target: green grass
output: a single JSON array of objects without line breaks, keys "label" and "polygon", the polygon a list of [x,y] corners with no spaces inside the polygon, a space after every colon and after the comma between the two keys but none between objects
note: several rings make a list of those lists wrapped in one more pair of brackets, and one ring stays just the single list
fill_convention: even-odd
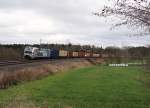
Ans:
[{"label": "green grass", "polygon": [[14,100],[29,103],[27,102],[31,102],[37,105],[42,106],[40,105],[45,104],[52,108],[107,108],[150,108],[150,88],[144,83],[140,80],[144,77],[144,73],[141,68],[133,67],[115,67],[99,66],[95,66],[93,67],[78,69],[63,73],[40,80],[22,84],[18,86],[12,87],[7,90],[0,90],[0,102],[3,103],[7,103],[8,101],[12,102],[12,100]]}]

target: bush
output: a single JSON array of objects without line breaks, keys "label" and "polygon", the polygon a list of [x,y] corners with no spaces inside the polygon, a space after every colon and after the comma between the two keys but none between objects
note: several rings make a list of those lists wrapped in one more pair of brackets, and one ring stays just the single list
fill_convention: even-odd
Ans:
[{"label": "bush", "polygon": [[150,72],[150,58],[146,58],[145,61],[146,61],[145,68],[146,72]]},{"label": "bush", "polygon": [[49,76],[47,75],[52,75],[57,73],[59,72],[63,72],[71,69],[83,67],[88,66],[92,66],[90,65],[97,64],[97,61],[99,62],[101,61],[102,62],[104,61],[99,60],[95,60],[95,63],[94,62],[93,60],[92,63],[88,60],[80,60],[78,61],[74,61],[70,62],[70,61],[65,62],[67,61],[58,62],[54,64],[53,63],[51,64],[44,64],[40,66],[30,67],[23,69],[19,69],[14,71],[8,72],[1,72],[0,75],[0,89],[5,89],[12,85],[17,85],[19,83],[26,81],[38,80],[42,78]]}]

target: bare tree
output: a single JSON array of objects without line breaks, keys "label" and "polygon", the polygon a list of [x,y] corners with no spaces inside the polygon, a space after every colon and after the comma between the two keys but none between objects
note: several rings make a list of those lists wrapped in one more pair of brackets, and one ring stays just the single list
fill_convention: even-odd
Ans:
[{"label": "bare tree", "polygon": [[115,28],[117,26],[125,25],[128,25],[136,27],[139,27],[143,29],[144,30],[144,34],[150,33],[150,0],[110,0],[114,3],[110,6],[104,6],[104,8],[99,12],[94,13],[95,15],[103,17],[114,16],[116,16],[121,19],[122,22],[115,24]]},{"label": "bare tree", "polygon": [[[112,5],[108,6],[109,5],[105,6],[104,7],[100,12],[93,13],[96,15],[101,17],[105,17],[114,16],[121,19],[121,22],[114,25],[116,26],[114,27],[124,25],[128,25],[133,27],[142,28],[143,32],[142,33],[142,35],[149,34],[150,34],[150,0],[110,0],[111,3],[112,1]],[[148,58],[146,58],[147,65],[146,65],[148,72],[150,69],[150,59]],[[141,33],[139,34],[140,36],[141,34]]]}]

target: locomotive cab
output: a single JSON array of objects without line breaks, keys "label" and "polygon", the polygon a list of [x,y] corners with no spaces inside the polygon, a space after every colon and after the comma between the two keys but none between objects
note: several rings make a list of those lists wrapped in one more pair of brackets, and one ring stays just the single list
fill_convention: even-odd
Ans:
[{"label": "locomotive cab", "polygon": [[35,59],[36,58],[35,55],[36,51],[37,53],[38,48],[34,47],[28,47],[30,46],[26,47],[25,46],[24,53],[24,58],[29,59]]}]

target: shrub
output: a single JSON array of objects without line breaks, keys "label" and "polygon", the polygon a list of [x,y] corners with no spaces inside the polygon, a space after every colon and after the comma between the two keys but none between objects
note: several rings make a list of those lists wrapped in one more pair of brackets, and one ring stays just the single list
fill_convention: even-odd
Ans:
[{"label": "shrub", "polygon": [[88,66],[92,66],[90,65],[97,64],[99,62],[100,64],[100,61],[103,62],[102,60],[95,60],[91,61],[87,60],[80,60],[78,61],[63,61],[55,63],[47,64],[45,64],[41,66],[30,67],[23,69],[18,70],[10,72],[6,72],[0,73],[0,87],[1,89],[5,89],[12,85],[15,85],[22,82],[26,81],[30,81],[40,79],[49,75],[52,75],[56,73],[66,71],[70,69],[78,68]]},{"label": "shrub", "polygon": [[150,58],[146,58],[145,61],[146,61],[145,68],[146,72],[150,72]]}]

